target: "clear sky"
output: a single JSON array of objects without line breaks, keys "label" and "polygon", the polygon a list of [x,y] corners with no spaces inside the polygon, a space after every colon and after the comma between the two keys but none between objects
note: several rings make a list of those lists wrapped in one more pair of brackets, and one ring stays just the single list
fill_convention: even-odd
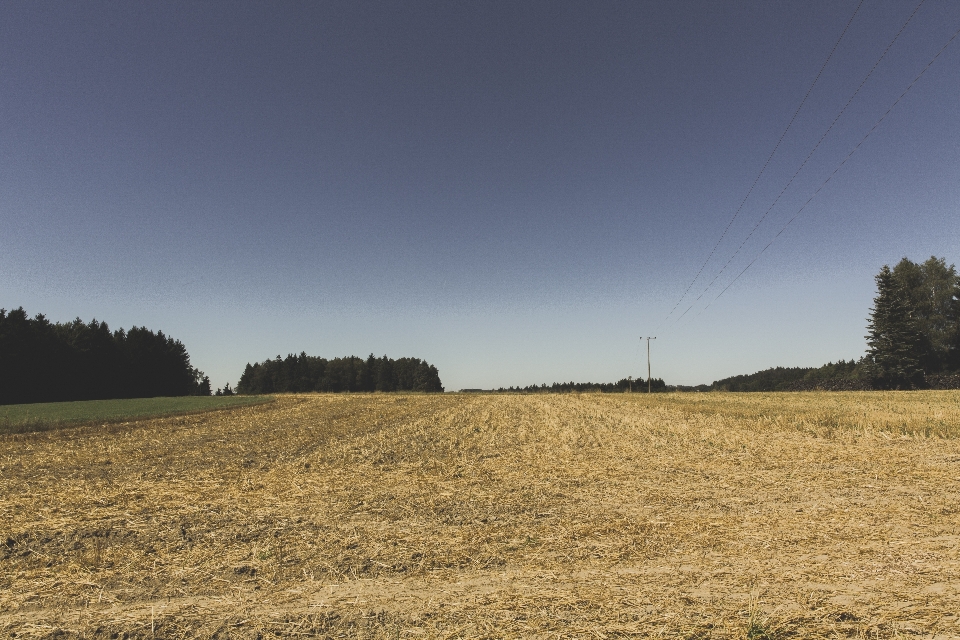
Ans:
[{"label": "clear sky", "polygon": [[[774,366],[812,366],[862,355],[875,274],[884,263],[938,256],[960,263],[960,41],[957,37],[771,247],[720,297],[716,297],[818,189],[960,27],[960,2],[899,0],[768,2],[44,2],[8,0],[0,4],[0,305],[61,321],[97,318],[116,328],[145,325],[179,338],[216,386],[236,382],[245,364],[297,351],[327,357],[368,354],[422,357],[438,367],[447,390],[646,376],[644,336],[653,335],[653,371],[669,383],[696,384]],[[753,184],[852,15],[853,20],[752,192]],[[781,198],[775,200],[874,65],[875,69]],[[670,315],[748,193],[749,197],[686,297]],[[733,254],[769,209],[738,255]]]}]

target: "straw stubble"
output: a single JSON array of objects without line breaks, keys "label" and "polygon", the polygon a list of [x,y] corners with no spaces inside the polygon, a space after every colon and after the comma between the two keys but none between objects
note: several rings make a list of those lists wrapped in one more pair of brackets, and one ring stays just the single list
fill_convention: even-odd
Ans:
[{"label": "straw stubble", "polygon": [[24,636],[261,637],[298,635],[341,637],[712,637],[898,637],[955,637],[959,634],[960,564],[957,549],[960,514],[960,396],[954,392],[826,394],[340,395],[280,396],[275,404],[204,414],[0,438],[0,632]]}]

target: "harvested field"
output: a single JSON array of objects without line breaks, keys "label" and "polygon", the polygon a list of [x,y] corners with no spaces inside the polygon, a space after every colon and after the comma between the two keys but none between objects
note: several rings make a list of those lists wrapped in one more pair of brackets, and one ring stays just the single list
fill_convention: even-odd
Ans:
[{"label": "harvested field", "polygon": [[0,634],[21,637],[189,637],[246,638],[292,636],[385,638],[550,637],[777,638],[958,638],[960,630],[960,392],[934,391],[768,394],[598,395],[280,395],[274,403],[210,413],[0,437]]}]

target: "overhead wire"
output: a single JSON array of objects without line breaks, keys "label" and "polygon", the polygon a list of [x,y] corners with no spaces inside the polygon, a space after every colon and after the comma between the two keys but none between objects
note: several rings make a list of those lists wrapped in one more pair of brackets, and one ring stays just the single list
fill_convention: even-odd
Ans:
[{"label": "overhead wire", "polygon": [[934,63],[939,57],[960,34],[959,28],[947,41],[928,63],[857,144],[791,218],[783,226],[778,232],[727,286],[697,314],[696,318],[726,292],[762,255],[773,243],[801,214],[809,204],[833,178],[850,158],[858,151],[863,144]]},{"label": "overhead wire", "polygon": [[762,166],[759,172],[711,251],[700,267],[697,273],[673,307],[657,328],[658,329],[665,323],[682,302],[702,273],[705,267],[713,256],[746,203],[773,157],[776,153],[831,59],[836,51],[865,0],[860,0],[841,33],[792,116],[773,149]]},{"label": "overhead wire", "polygon": [[824,132],[800,165],[770,205],[760,217],[754,226],[730,257],[706,287],[679,317],[675,322],[679,322],[706,294],[726,270],[777,204],[804,168],[861,90],[917,13],[926,0],[920,0],[919,2],[882,53],[876,62],[867,73],[856,89]]}]

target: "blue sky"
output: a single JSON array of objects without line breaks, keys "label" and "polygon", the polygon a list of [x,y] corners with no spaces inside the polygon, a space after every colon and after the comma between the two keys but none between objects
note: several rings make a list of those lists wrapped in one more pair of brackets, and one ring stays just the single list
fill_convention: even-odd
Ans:
[{"label": "blue sky", "polygon": [[[880,265],[935,255],[960,263],[960,37],[952,43],[787,229],[720,298],[716,298],[824,182],[960,27],[960,5],[949,0],[925,0],[782,198],[770,206],[918,5],[913,2],[843,0],[826,2],[177,3],[3,3],[0,7],[0,304],[61,320],[98,318],[117,328],[143,324],[179,338],[216,386],[236,382],[245,364],[282,354],[417,356],[437,365],[447,388],[511,386],[563,380],[610,380],[646,374],[644,336],[655,335],[653,373],[671,383],[696,384],[772,366],[810,366],[863,354],[865,325]],[[775,154],[689,294],[669,317],[743,200],[851,16],[853,21]],[[763,222],[699,301],[695,301],[769,208]]]}]

